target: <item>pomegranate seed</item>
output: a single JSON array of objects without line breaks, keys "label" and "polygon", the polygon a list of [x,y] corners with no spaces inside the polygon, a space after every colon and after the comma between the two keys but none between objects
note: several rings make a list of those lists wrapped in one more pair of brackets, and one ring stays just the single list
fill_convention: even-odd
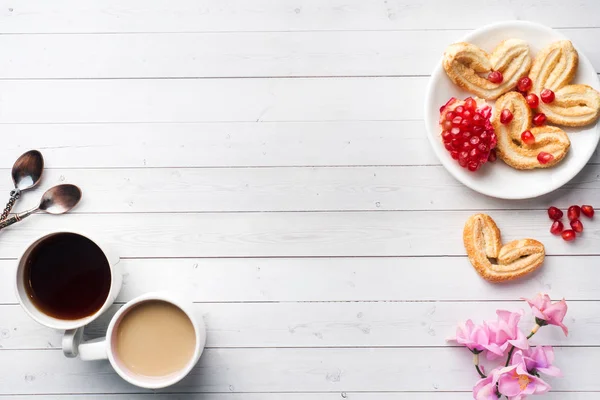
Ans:
[{"label": "pomegranate seed", "polygon": [[495,162],[497,158],[496,150],[494,149],[493,148],[490,152],[488,159],[488,161],[493,162]]},{"label": "pomegranate seed", "polygon": [[499,71],[492,71],[488,76],[488,80],[493,83],[500,84],[503,80],[503,76],[501,72]]},{"label": "pomegranate seed", "polygon": [[537,126],[541,126],[545,124],[546,120],[546,118],[545,114],[541,113],[537,113],[533,118],[533,124]]},{"label": "pomegranate seed", "polygon": [[464,106],[459,106],[455,108],[455,112],[461,116],[464,111]]},{"label": "pomegranate seed", "polygon": [[556,221],[563,217],[563,212],[559,209],[556,207],[552,206],[548,208],[548,215],[550,218],[551,219]]},{"label": "pomegranate seed", "polygon": [[537,95],[532,93],[526,96],[526,100],[530,108],[537,108],[539,105],[539,99]]},{"label": "pomegranate seed", "polygon": [[526,92],[530,90],[532,86],[532,80],[528,77],[522,77],[518,82],[517,86],[519,91],[524,92]]},{"label": "pomegranate seed", "polygon": [[480,165],[479,163],[471,161],[471,162],[468,163],[467,167],[469,171],[474,172],[478,170]]},{"label": "pomegranate seed", "polygon": [[590,205],[582,205],[581,207],[581,211],[586,217],[591,218],[594,216],[594,208]]},{"label": "pomegranate seed", "polygon": [[513,115],[511,111],[507,109],[503,109],[500,115],[500,122],[503,124],[507,124],[511,122],[513,118]]},{"label": "pomegranate seed", "polygon": [[450,153],[452,158],[456,160],[460,157],[459,156],[458,151],[451,151]]},{"label": "pomegranate seed", "polygon": [[445,119],[448,121],[451,121],[456,115],[457,114],[453,111],[449,111],[446,115]]},{"label": "pomegranate seed", "polygon": [[537,158],[541,165],[542,164],[546,164],[554,159],[554,157],[552,154],[544,152],[540,152],[537,157]]},{"label": "pomegranate seed", "polygon": [[491,118],[492,110],[490,106],[485,106],[480,110],[480,114],[484,119],[485,120],[489,120],[490,116]]},{"label": "pomegranate seed", "polygon": [[444,105],[440,107],[440,113],[442,113],[445,109],[448,106],[454,103],[457,99],[455,97],[451,97]]},{"label": "pomegranate seed", "polygon": [[571,229],[572,228],[575,232],[579,233],[583,232],[584,227],[580,220],[576,219],[570,222]]},{"label": "pomegranate seed", "polygon": [[450,141],[452,137],[450,132],[448,131],[443,131],[442,134],[442,138],[445,143]]},{"label": "pomegranate seed", "polygon": [[464,107],[468,110],[472,111],[474,112],[476,108],[477,104],[475,100],[473,98],[469,97],[465,100],[465,102]]},{"label": "pomegranate seed", "polygon": [[452,135],[458,135],[460,132],[460,128],[456,127],[453,127],[450,131]]},{"label": "pomegranate seed", "polygon": [[540,96],[541,100],[545,103],[549,103],[553,102],[555,98],[555,94],[552,90],[548,89],[544,89],[540,94]]},{"label": "pomegranate seed", "polygon": [[557,220],[558,221],[554,221],[550,229],[550,232],[554,235],[558,235],[563,231],[564,227],[563,223],[562,222]]},{"label": "pomegranate seed", "polygon": [[579,219],[580,215],[581,209],[579,206],[575,205],[568,207],[567,216],[570,221],[571,221]]},{"label": "pomegranate seed", "polygon": [[462,117],[461,116],[457,116],[453,118],[451,122],[452,124],[452,125],[456,126],[460,125],[462,121]]},{"label": "pomegranate seed", "polygon": [[450,121],[444,121],[442,124],[442,126],[444,130],[448,130],[452,128],[452,122]]},{"label": "pomegranate seed", "polygon": [[525,144],[530,145],[534,144],[535,142],[535,138],[531,131],[527,130],[521,134],[521,139]]},{"label": "pomegranate seed", "polygon": [[570,229],[562,232],[561,237],[562,235],[563,240],[567,241],[571,241],[575,240],[576,236],[575,231],[574,231],[571,229]]}]

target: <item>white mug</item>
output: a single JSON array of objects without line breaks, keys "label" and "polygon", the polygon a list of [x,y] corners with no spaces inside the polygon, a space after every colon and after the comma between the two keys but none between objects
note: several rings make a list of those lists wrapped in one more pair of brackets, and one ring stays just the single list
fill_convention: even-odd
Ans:
[{"label": "white mug", "polygon": [[[17,262],[16,281],[16,294],[19,302],[22,307],[29,316],[39,323],[48,327],[60,330],[67,330],[74,329],[85,326],[94,320],[108,309],[112,305],[120,290],[122,285],[122,272],[119,265],[120,260],[118,256],[108,251],[106,247],[102,246],[87,236],[83,234],[75,232],[55,232],[43,236],[35,240],[30,244],[26,248]],[[31,254],[41,243],[55,235],[65,233],[72,233],[86,238],[98,246],[106,258],[111,274],[111,279],[109,292],[107,298],[99,309],[93,314],[79,319],[69,320],[56,318],[41,311],[33,304],[26,291],[25,284],[25,268],[28,258]]]},{"label": "white mug", "polygon": [[[206,344],[206,330],[203,320],[195,315],[192,304],[181,299],[176,295],[164,292],[154,292],[142,295],[128,302],[118,310],[111,320],[108,326],[106,337],[82,343],[83,328],[65,332],[62,343],[63,351],[67,356],[78,356],[84,361],[108,359],[115,371],[125,380],[132,384],[143,388],[154,389],[163,388],[175,384],[185,377],[193,368],[200,358]],[[192,323],[195,332],[196,342],[193,355],[184,368],[174,373],[165,376],[155,377],[140,375],[129,371],[119,359],[115,350],[117,337],[116,333],[118,325],[125,314],[141,303],[154,300],[164,301],[177,307],[185,313]],[[168,338],[164,340],[177,340],[177,338]]]}]

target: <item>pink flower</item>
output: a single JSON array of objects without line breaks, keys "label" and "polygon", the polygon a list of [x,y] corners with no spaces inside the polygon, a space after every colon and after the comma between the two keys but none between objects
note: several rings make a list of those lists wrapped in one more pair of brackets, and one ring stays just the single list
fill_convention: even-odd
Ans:
[{"label": "pink flower", "polygon": [[470,350],[475,353],[479,353],[484,350],[485,350],[489,343],[489,338],[490,334],[489,329],[485,326],[475,325],[471,320],[467,320],[464,324],[458,325],[456,333],[456,337],[448,340],[455,341],[459,344],[466,346]]},{"label": "pink flower", "polygon": [[520,400],[525,399],[527,395],[534,394],[540,394],[548,392],[550,390],[550,386],[541,379],[528,373],[523,363],[520,363],[503,368],[496,372],[494,379],[497,380],[498,386],[498,391],[503,395],[507,396],[511,400]]},{"label": "pink flower", "polygon": [[539,293],[534,299],[523,299],[530,305],[533,314],[536,318],[536,322],[540,325],[544,325],[547,324],[559,326],[561,327],[565,335],[568,335],[568,328],[562,323],[567,311],[567,305],[564,299],[558,302],[552,303],[550,297],[546,294]]},{"label": "pink flower", "polygon": [[482,379],[477,382],[473,389],[473,398],[476,400],[498,400],[497,389],[496,385],[498,376],[496,372],[499,370],[493,370],[488,377]]},{"label": "pink flower", "polygon": [[521,350],[515,352],[512,358],[512,364],[516,365],[518,364],[525,365],[527,371],[531,373],[539,372],[549,376],[556,377],[562,376],[561,370],[552,365],[554,361],[554,352],[552,347],[537,346],[535,349],[531,348],[528,350],[521,351]]},{"label": "pink flower", "polygon": [[498,317],[496,321],[492,321],[486,322],[490,333],[490,344],[485,348],[490,351],[486,354],[488,359],[492,359],[503,356],[510,344],[519,349],[525,350],[529,348],[528,340],[524,334],[519,330],[518,325],[520,319],[523,315],[523,311],[515,312],[511,312],[503,310],[496,311]]}]

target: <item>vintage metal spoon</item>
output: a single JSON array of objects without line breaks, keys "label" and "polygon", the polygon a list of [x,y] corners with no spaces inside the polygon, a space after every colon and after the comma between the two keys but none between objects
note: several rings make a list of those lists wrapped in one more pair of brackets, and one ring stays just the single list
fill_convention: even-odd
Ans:
[{"label": "vintage metal spoon", "polygon": [[10,193],[10,198],[5,208],[0,217],[0,221],[4,221],[8,216],[15,203],[20,197],[22,192],[30,189],[36,186],[41,179],[44,166],[44,161],[41,153],[36,150],[31,150],[20,156],[14,164],[12,170],[12,177],[14,184],[14,188]]},{"label": "vintage metal spoon", "polygon": [[47,190],[42,197],[39,205],[35,208],[15,215],[7,220],[0,222],[0,230],[19,221],[38,211],[43,211],[50,214],[63,214],[69,211],[78,204],[82,196],[82,192],[77,186],[70,184],[62,184],[53,187]]}]

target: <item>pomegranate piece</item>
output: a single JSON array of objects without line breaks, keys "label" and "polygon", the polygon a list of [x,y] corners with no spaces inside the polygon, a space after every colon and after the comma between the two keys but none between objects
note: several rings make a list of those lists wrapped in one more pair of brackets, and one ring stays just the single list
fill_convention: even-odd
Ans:
[{"label": "pomegranate piece", "polygon": [[572,228],[575,232],[579,233],[583,232],[583,225],[580,220],[576,219],[570,222],[571,229]]},{"label": "pomegranate piece", "polygon": [[501,72],[499,71],[492,71],[488,76],[488,80],[493,83],[500,84],[503,80],[503,76]]},{"label": "pomegranate piece", "polygon": [[567,216],[570,221],[576,220],[579,219],[581,211],[581,208],[577,205],[573,205],[569,207],[567,211]]},{"label": "pomegranate piece", "polygon": [[540,152],[537,157],[537,158],[541,165],[542,164],[546,164],[554,159],[554,157],[552,154],[545,152]]},{"label": "pomegranate piece", "polygon": [[554,221],[550,229],[550,232],[554,235],[558,235],[563,231],[564,227],[563,223],[562,222],[557,220],[558,221]]},{"label": "pomegranate piece", "polygon": [[540,126],[544,125],[546,121],[546,117],[544,113],[539,113],[534,116],[532,121],[535,126]]},{"label": "pomegranate piece", "polygon": [[503,109],[500,115],[500,122],[503,124],[507,124],[511,122],[513,118],[513,115],[511,111],[507,109]]},{"label": "pomegranate piece", "polygon": [[517,86],[518,90],[522,92],[526,92],[530,90],[532,86],[532,80],[528,77],[522,77],[518,82]]},{"label": "pomegranate piece", "polygon": [[548,208],[548,215],[551,220],[558,220],[563,217],[563,212],[559,209],[556,207],[552,206]]},{"label": "pomegranate piece", "polygon": [[545,103],[549,103],[553,102],[555,98],[555,94],[552,90],[548,89],[544,89],[540,94],[540,96],[541,100]]},{"label": "pomegranate piece", "polygon": [[521,134],[521,139],[525,144],[530,145],[534,144],[535,142],[535,138],[531,131],[527,130]]},{"label": "pomegranate piece", "polygon": [[537,95],[533,93],[530,94],[526,96],[526,100],[530,108],[537,108],[539,105],[539,99]]},{"label": "pomegranate piece", "polygon": [[445,148],[449,151],[452,158],[458,161],[459,165],[473,172],[477,171],[482,165],[495,156],[490,155],[498,142],[493,127],[490,121],[491,113],[491,107],[485,105],[478,109],[476,100],[469,97],[463,101],[454,101],[442,107],[440,116],[441,138]]},{"label": "pomegranate piece", "polygon": [[571,229],[570,229],[563,231],[561,235],[563,239],[564,240],[569,242],[575,240],[576,236],[575,231]]},{"label": "pomegranate piece", "polygon": [[581,207],[581,211],[586,217],[591,218],[594,216],[594,208],[590,205],[582,205]]}]

